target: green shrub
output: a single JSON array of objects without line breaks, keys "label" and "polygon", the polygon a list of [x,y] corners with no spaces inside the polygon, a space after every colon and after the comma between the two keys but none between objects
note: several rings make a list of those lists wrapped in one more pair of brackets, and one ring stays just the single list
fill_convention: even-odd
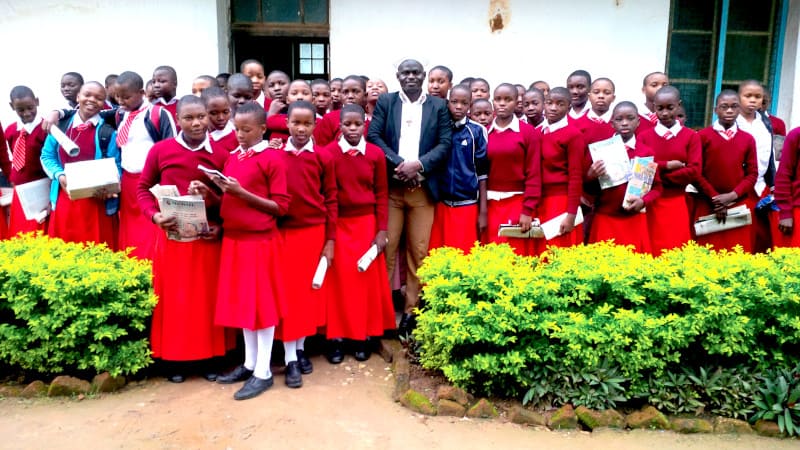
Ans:
[{"label": "green shrub", "polygon": [[570,403],[598,407],[629,401],[650,401],[672,413],[706,411],[742,418],[752,412],[754,376],[772,365],[789,366],[798,361],[800,337],[800,250],[782,249],[766,255],[750,255],[738,250],[726,253],[691,244],[656,257],[634,253],[630,248],[602,243],[562,249],[552,249],[540,259],[518,257],[505,245],[478,246],[467,256],[454,249],[435,249],[418,271],[424,284],[425,307],[420,311],[415,336],[419,343],[421,364],[426,368],[441,370],[452,383],[485,395],[518,396],[535,403]]},{"label": "green shrub", "polygon": [[754,403],[756,407],[756,414],[750,419],[754,422],[760,419],[776,421],[781,432],[791,436],[800,434],[800,364],[792,370],[780,369],[774,369],[765,374],[762,378],[762,382],[758,389],[758,394]]},{"label": "green shrub", "polygon": [[91,369],[99,372],[108,371],[114,376],[134,373],[151,363],[149,345],[144,332],[156,301],[151,286],[151,271],[149,263],[130,258],[123,253],[114,253],[104,246],[75,244],[40,236],[25,235],[20,237],[0,242],[0,358],[23,369],[44,373]]}]

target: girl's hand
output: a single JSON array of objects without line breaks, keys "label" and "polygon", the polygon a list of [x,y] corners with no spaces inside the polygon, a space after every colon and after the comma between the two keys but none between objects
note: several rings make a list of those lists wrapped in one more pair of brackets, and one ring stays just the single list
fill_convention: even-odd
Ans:
[{"label": "girl's hand", "polygon": [[627,211],[639,213],[643,209],[645,205],[643,200],[639,196],[634,196],[625,201],[623,208]]},{"label": "girl's hand", "polygon": [[166,231],[173,230],[177,230],[177,219],[173,216],[168,217],[163,215],[163,214],[159,212],[154,214],[151,220],[155,224],[161,229]]},{"label": "girl's hand", "polygon": [[669,161],[668,161],[666,166],[668,170],[674,170],[686,167],[686,165],[684,162],[677,160],[671,160]]},{"label": "girl's hand", "polygon": [[282,149],[284,144],[282,139],[278,138],[271,138],[268,143],[268,148],[273,149]]},{"label": "girl's hand", "polygon": [[286,107],[286,103],[284,103],[284,101],[280,99],[273,99],[271,103],[268,111],[268,115],[271,116],[280,113],[281,110]]},{"label": "girl's hand", "polygon": [[575,224],[574,224],[576,216],[575,214],[567,214],[566,218],[561,222],[559,229],[559,235],[563,235],[569,233],[575,228]]},{"label": "girl's hand", "polygon": [[738,196],[735,192],[727,192],[729,193],[720,194],[712,198],[712,202],[714,206],[715,210],[720,207],[727,208],[731,204],[737,200]]},{"label": "girl's hand", "polygon": [[778,228],[781,233],[785,235],[789,236],[792,234],[793,230],[793,218],[788,218],[784,219],[781,219],[779,222]]},{"label": "girl's hand", "polygon": [[244,190],[235,178],[229,176],[227,180],[217,176],[212,176],[212,180],[224,193],[233,195],[239,197],[245,192]]},{"label": "girl's hand", "polygon": [[322,251],[321,256],[323,256],[327,259],[328,267],[332,264],[334,256],[334,248],[335,240],[327,240],[324,246]]},{"label": "girl's hand", "polygon": [[529,231],[532,227],[532,217],[529,215],[521,214],[519,220],[520,231],[524,233]]},{"label": "girl's hand", "polygon": [[67,190],[67,182],[66,177],[64,174],[60,174],[58,178],[59,183],[62,189],[65,191]]},{"label": "girl's hand", "polygon": [[210,191],[207,185],[201,181],[197,180],[192,180],[189,185],[188,189],[188,193],[192,195],[198,195],[205,199]]},{"label": "girl's hand", "polygon": [[220,237],[222,228],[218,225],[209,224],[209,230],[206,232],[200,233],[200,237],[205,240],[218,240]]},{"label": "girl's hand", "polygon": [[112,198],[118,197],[118,194],[109,192],[105,189],[99,189],[94,192],[94,197],[101,200],[106,200]]},{"label": "girl's hand", "polygon": [[482,211],[479,213],[477,225],[478,237],[479,239],[483,236],[486,231],[488,227],[488,215],[486,211]]},{"label": "girl's hand", "polygon": [[383,252],[385,248],[388,243],[388,235],[387,231],[379,231],[376,235],[372,243],[377,246],[378,252],[379,253]]},{"label": "girl's hand", "polygon": [[591,181],[598,178],[601,176],[605,176],[607,173],[605,166],[604,161],[600,160],[592,163],[588,171],[587,176]]}]

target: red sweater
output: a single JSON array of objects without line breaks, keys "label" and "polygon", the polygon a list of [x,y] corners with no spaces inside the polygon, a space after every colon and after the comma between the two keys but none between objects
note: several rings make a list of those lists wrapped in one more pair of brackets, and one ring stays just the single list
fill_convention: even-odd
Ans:
[{"label": "red sweater", "polygon": [[797,164],[800,159],[800,126],[790,131],[786,137],[783,148],[780,162],[775,179],[774,195],[777,205],[780,209],[779,215],[781,219],[793,218],[793,208],[800,207],[800,165]]},{"label": "red sweater", "polygon": [[718,132],[711,127],[707,127],[697,133],[701,141],[702,147],[702,170],[697,179],[696,188],[710,200],[714,196],[732,191],[736,192],[739,200],[745,199],[749,193],[754,191],[754,186],[757,179],[757,171],[756,146],[754,138],[746,132],[738,131],[730,141],[725,140]]},{"label": "red sweater", "polygon": [[[148,154],[137,188],[137,200],[142,213],[149,218],[159,211],[158,203],[149,190],[154,184],[169,185],[175,185],[181,195],[187,195],[189,185],[192,180],[200,180],[212,187],[213,185],[206,174],[197,168],[198,164],[214,169],[221,170],[229,156],[228,152],[216,149],[211,153],[203,149],[195,151],[190,151],[177,142],[175,137],[154,144]],[[218,205],[207,204],[207,215],[209,220],[217,219],[219,215]]]},{"label": "red sweater", "polygon": [[5,130],[5,139],[8,143],[8,147],[9,151],[4,151],[5,140],[0,147],[0,168],[4,174],[7,174],[10,182],[15,185],[22,184],[47,177],[42,167],[40,159],[41,153],[47,134],[41,126],[36,127],[32,133],[26,137],[26,141],[25,160],[23,168],[19,171],[13,169],[9,156],[13,155],[14,146],[20,135],[20,130],[17,129],[17,123],[14,123]]},{"label": "red sweater", "polygon": [[[604,190],[600,190],[595,203],[595,211],[598,213],[617,216],[628,216],[639,213],[626,210],[622,207],[627,187],[627,182]],[[661,196],[662,190],[661,182],[659,174],[657,169],[651,190],[646,194],[642,198],[646,207]],[[654,155],[652,149],[638,142],[635,149],[627,149],[628,156],[631,160],[635,157],[646,157]]]},{"label": "red sweater", "polygon": [[215,150],[220,149],[228,152],[232,152],[239,147],[235,131],[233,131],[221,138],[217,141],[209,137],[212,146]]},{"label": "red sweater", "polygon": [[542,195],[566,194],[568,198],[567,213],[576,214],[579,206],[583,188],[584,163],[586,159],[587,148],[582,134],[574,125],[567,126],[542,137]]},{"label": "red sweater", "polygon": [[[340,120],[341,110],[335,110],[326,114],[320,119],[317,120],[313,135],[315,144],[324,147],[338,140],[341,136],[341,122]],[[368,118],[365,123],[364,132],[364,137],[366,138],[369,127],[370,120]]]},{"label": "red sweater", "polygon": [[650,130],[654,128],[656,124],[650,121],[649,117],[645,115],[639,114],[639,125],[635,131],[635,136],[638,138],[645,131]]},{"label": "red sweater", "polygon": [[287,114],[283,113],[279,113],[271,116],[267,117],[266,122],[269,139],[279,138],[285,143],[289,137],[289,133],[287,123]]},{"label": "red sweater", "polygon": [[332,156],[336,175],[338,196],[338,217],[355,217],[370,214],[375,215],[379,232],[387,230],[388,222],[388,185],[385,156],[382,150],[373,144],[367,143],[365,155],[350,156],[344,153],[336,141],[327,146],[322,150]]},{"label": "red sweater", "polygon": [[287,188],[291,199],[286,216],[281,219],[280,226],[290,228],[299,228],[326,223],[326,240],[335,239],[337,214],[338,210],[337,187],[333,158],[330,153],[315,145],[314,152],[304,151],[296,155],[281,149],[283,163],[286,168]]},{"label": "red sweater", "polygon": [[773,115],[769,115],[768,117],[771,123],[773,130],[773,135],[786,136],[787,132],[785,122],[781,119]]},{"label": "red sweater", "polygon": [[584,139],[586,145],[607,139],[611,137],[616,133],[613,127],[609,123],[603,122],[601,123],[595,122],[589,118],[588,113],[573,122],[573,125],[576,126],[583,135]]},{"label": "red sweater", "polygon": [[535,215],[542,193],[542,141],[539,133],[530,125],[520,122],[520,132],[515,132],[509,128],[503,131],[492,130],[488,135],[487,152],[489,163],[489,171],[487,185],[488,190],[507,192],[524,192],[522,213],[531,216]]},{"label": "red sweater", "polygon": [[[657,163],[663,185],[663,196],[684,195],[686,186],[696,181],[702,169],[702,145],[699,137],[696,132],[683,126],[676,136],[668,140],[661,137],[656,133],[654,128],[646,131],[637,137],[637,141],[653,149],[655,162]],[[669,160],[678,160],[686,163],[685,167],[673,170],[667,170],[666,165]]]}]

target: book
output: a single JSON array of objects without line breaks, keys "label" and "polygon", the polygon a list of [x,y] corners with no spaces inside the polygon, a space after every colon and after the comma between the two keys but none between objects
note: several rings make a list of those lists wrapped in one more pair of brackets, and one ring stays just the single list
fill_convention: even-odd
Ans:
[{"label": "book", "polygon": [[655,163],[652,156],[650,157],[635,157],[631,162],[631,176],[628,182],[623,202],[623,207],[630,203],[633,197],[637,197],[641,198],[649,192],[653,184],[657,168],[657,163]]},{"label": "book", "polygon": [[694,224],[694,229],[697,236],[701,236],[727,230],[738,228],[752,224],[752,218],[750,210],[745,204],[740,206],[728,209],[726,215],[726,219],[724,223],[718,221],[715,214],[700,216]]},{"label": "book", "polygon": [[49,178],[41,178],[41,179],[17,185],[14,189],[14,193],[17,197],[24,213],[26,220],[37,220],[42,219],[49,214],[50,206],[50,193],[52,182]]},{"label": "book", "polygon": [[[549,240],[560,235],[560,225],[567,216],[567,212],[565,212],[541,224],[541,228],[545,239]],[[581,208],[579,206],[575,219],[574,225],[576,226],[582,224],[584,219]]]},{"label": "book", "polygon": [[120,180],[119,171],[115,158],[104,158],[100,159],[90,160],[64,164],[64,171],[67,181],[67,195],[73,200],[88,198],[103,194],[115,194],[120,192]]},{"label": "book", "polygon": [[181,197],[176,185],[163,185],[157,184],[153,186],[149,190],[160,204],[162,197]]},{"label": "book", "polygon": [[215,176],[217,176],[221,178],[226,181],[230,181],[228,177],[218,170],[209,168],[200,164],[198,164],[197,168],[205,173],[210,177]]},{"label": "book", "polygon": [[[526,232],[522,232],[519,225],[508,224],[499,226],[498,236],[517,238],[542,238],[549,240],[559,235],[560,225],[567,216],[567,212],[565,212],[545,222],[540,224],[538,219],[534,219],[533,224],[530,230]],[[579,207],[575,219],[575,226],[582,224],[584,219],[581,209]]]},{"label": "book", "polygon": [[5,207],[10,206],[13,198],[13,188],[6,187],[2,187],[0,190],[0,207]]},{"label": "book", "polygon": [[520,225],[502,224],[499,226],[498,233],[498,237],[523,238],[544,238],[545,236],[539,223],[535,221],[530,230],[522,233]]},{"label": "book", "polygon": [[173,240],[183,242],[190,242],[200,238],[201,235],[209,231],[209,227],[206,214],[205,202],[201,196],[191,195],[184,195],[186,196],[174,197],[166,196],[162,197],[159,203],[162,215],[170,217],[175,217],[177,220],[177,230],[171,230],[167,231],[167,238]]},{"label": "book", "polygon": [[620,185],[628,181],[630,178],[632,170],[625,145],[619,135],[615,135],[608,139],[589,144],[589,151],[594,162],[603,161],[605,166],[606,174],[598,178],[601,189],[606,189]]}]

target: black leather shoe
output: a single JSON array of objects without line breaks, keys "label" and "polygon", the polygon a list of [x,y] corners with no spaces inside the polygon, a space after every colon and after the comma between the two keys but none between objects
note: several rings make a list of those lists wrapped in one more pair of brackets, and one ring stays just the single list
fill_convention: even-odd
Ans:
[{"label": "black leather shoe", "polygon": [[185,380],[185,376],[181,374],[174,374],[170,376],[169,375],[168,380],[173,383],[183,383]]},{"label": "black leather shoe", "polygon": [[267,379],[261,379],[254,376],[251,376],[245,383],[241,389],[234,394],[234,400],[244,400],[256,397],[273,386],[274,380],[272,376]]},{"label": "black leather shoe", "polygon": [[415,328],[416,326],[416,320],[415,315],[407,313],[403,313],[399,323],[397,332],[400,337],[410,336]]},{"label": "black leather shoe", "polygon": [[217,377],[218,379],[218,374],[214,372],[207,372],[203,374],[203,376],[207,381],[212,382],[216,381]]},{"label": "black leather shoe", "polygon": [[285,372],[285,382],[288,387],[293,388],[300,388],[303,383],[300,366],[298,361],[292,361],[287,364]]},{"label": "black leather shoe", "polygon": [[242,381],[248,380],[252,376],[253,372],[252,370],[246,369],[243,365],[239,365],[231,371],[227,373],[220,375],[216,377],[216,382],[222,384],[230,384]]},{"label": "black leather shoe", "polygon": [[339,364],[343,361],[344,357],[343,348],[343,339],[333,339],[329,341],[329,350],[327,356],[328,361],[332,364]]},{"label": "black leather shoe", "polygon": [[306,357],[303,350],[297,350],[296,352],[297,360],[299,364],[301,373],[305,375],[313,373],[313,365],[311,361]]},{"label": "black leather shoe", "polygon": [[368,341],[354,341],[354,350],[353,355],[356,360],[361,362],[366,361],[370,358],[371,354],[369,347]]}]

